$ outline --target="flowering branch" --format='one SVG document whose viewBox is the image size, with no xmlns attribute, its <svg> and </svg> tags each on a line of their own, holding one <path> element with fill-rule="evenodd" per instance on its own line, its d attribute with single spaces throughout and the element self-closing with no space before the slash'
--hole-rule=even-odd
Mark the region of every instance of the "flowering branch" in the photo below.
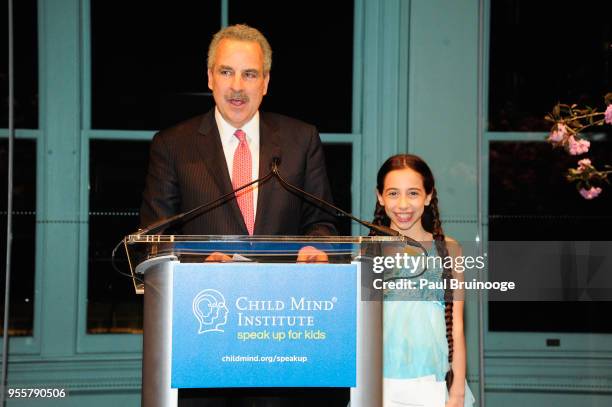
<svg viewBox="0 0 612 407">
<path fill-rule="evenodd" d="M 591 143 L 580 135 L 588 128 L 612 123 L 612 93 L 608 93 L 605 97 L 606 109 L 604 113 L 590 107 L 580 108 L 576 105 L 558 104 L 554 107 L 552 112 L 545 116 L 546 120 L 554 123 L 547 140 L 555 148 L 562 148 L 571 155 L 581 155 L 587 153 Z M 569 168 L 565 178 L 570 182 L 576 182 L 576 186 L 582 197 L 589 200 L 595 198 L 602 192 L 602 188 L 598 186 L 609 182 L 608 177 L 612 172 L 612 166 L 604 165 L 605 170 L 599 170 L 592 164 L 590 159 L 586 158 L 578 161 L 578 168 Z"/>
</svg>

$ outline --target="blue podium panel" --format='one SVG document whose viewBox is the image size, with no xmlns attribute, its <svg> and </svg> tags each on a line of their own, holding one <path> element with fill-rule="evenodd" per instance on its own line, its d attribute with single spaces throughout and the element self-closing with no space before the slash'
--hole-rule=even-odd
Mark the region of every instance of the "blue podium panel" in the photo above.
<svg viewBox="0 0 612 407">
<path fill-rule="evenodd" d="M 356 334 L 357 264 L 193 264 L 177 264 L 173 274 L 172 366 L 171 379 L 172 388 L 267 387 L 356 387 Z"/>
</svg>

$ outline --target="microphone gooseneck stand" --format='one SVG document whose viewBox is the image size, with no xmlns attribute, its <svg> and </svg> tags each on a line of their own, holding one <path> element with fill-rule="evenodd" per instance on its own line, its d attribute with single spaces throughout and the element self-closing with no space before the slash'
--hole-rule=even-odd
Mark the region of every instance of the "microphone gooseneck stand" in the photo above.
<svg viewBox="0 0 612 407">
<path fill-rule="evenodd" d="M 251 182 L 241 186 L 226 194 L 212 201 L 205 203 L 185 212 L 180 213 L 169 218 L 158 221 L 132 234 L 138 236 L 148 234 L 156 234 L 171 226 L 181 223 L 184 223 L 224 202 L 234 198 L 236 193 L 257 183 L 263 183 L 267 181 L 272 177 L 276 178 L 285 189 L 300 196 L 313 203 L 321 205 L 334 210 L 336 217 L 344 216 L 384 236 L 401 237 L 404 244 L 417 248 L 427 257 L 428 253 L 424 246 L 419 242 L 413 239 L 403 235 L 387 226 L 377 225 L 360 219 L 327 201 L 303 190 L 285 180 L 280 173 L 279 166 L 281 160 L 279 156 L 274 156 L 271 163 L 271 169 L 269 173 Z M 409 277 L 394 277 L 389 279 L 389 281 L 398 279 L 415 278 L 422 275 L 427 269 L 425 264 L 424 269 L 419 273 Z M 113 259 L 116 251 L 113 251 Z"/>
<path fill-rule="evenodd" d="M 280 162 L 280 158 L 274 156 L 272 164 L 272 173 L 279 181 L 283 186 L 290 190 L 308 198 L 310 200 L 324 205 L 338 212 L 335 216 L 342 216 L 347 217 L 360 224 L 385 236 L 400 236 L 406 244 L 421 249 L 427 257 L 427 252 L 421 243 L 409 237 L 402 235 L 398 232 L 386 226 L 378 225 L 362 220 L 334 205 L 303 190 L 293 185 L 284 179 L 280 174 L 278 166 Z"/>
<path fill-rule="evenodd" d="M 338 212 L 334 216 L 344 216 L 384 236 L 398 236 L 402 238 L 403 243 L 421 250 L 426 258 L 428 253 L 424 246 L 419 242 L 409 237 L 403 235 L 387 226 L 378 225 L 362 220 L 330 203 L 303 190 L 291 184 L 282 177 L 279 170 L 280 158 L 274 156 L 272 163 L 272 173 L 279 182 L 287 189 L 304 197 L 313 202 L 318 203 L 333 209 Z M 426 261 L 423 264 L 423 270 L 410 276 L 392 277 L 384 280 L 390 281 L 416 278 L 424 274 L 427 270 Z"/>
<path fill-rule="evenodd" d="M 133 235 L 155 234 L 161 231 L 180 222 L 186 222 L 221 203 L 234 197 L 236 193 L 256 183 L 265 182 L 273 176 L 273 172 L 271 171 L 263 177 L 241 186 L 226 194 L 210 202 L 205 203 L 185 212 L 180 213 L 169 218 L 161 220 L 135 232 Z"/>
</svg>

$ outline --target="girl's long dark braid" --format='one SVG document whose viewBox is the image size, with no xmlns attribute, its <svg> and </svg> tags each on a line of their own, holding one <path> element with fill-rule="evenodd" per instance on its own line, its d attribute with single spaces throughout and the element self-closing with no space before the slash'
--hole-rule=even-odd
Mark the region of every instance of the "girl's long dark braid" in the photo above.
<svg viewBox="0 0 612 407">
<path fill-rule="evenodd" d="M 372 222 L 373 224 L 381 226 L 390 226 L 390 218 L 386 214 L 384 207 L 377 201 L 373 219 Z M 369 236 L 375 236 L 376 232 L 370 229 Z"/>
<path fill-rule="evenodd" d="M 446 283 L 444 295 L 445 305 L 445 313 L 446 335 L 448 346 L 448 359 L 450 368 L 446 376 L 447 387 L 450 389 L 453 379 L 452 360 L 453 362 L 453 337 L 452 333 L 453 329 L 453 290 L 449 288 L 452 275 L 452 269 L 448 267 L 444 267 L 442 276 Z M 445 261 L 449 254 L 445 238 L 441 223 L 438 205 L 437 191 L 433 187 L 432 197 L 428 208 L 431 214 L 431 220 L 432 226 L 431 230 L 438 255 L 444 260 L 443 264 L 448 263 Z"/>
</svg>

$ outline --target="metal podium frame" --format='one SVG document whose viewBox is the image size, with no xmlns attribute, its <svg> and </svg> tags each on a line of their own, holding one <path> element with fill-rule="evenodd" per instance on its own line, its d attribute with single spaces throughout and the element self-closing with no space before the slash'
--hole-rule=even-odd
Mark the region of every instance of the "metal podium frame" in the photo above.
<svg viewBox="0 0 612 407">
<path fill-rule="evenodd" d="M 178 402 L 178 389 L 171 388 L 173 274 L 174 266 L 184 261 L 201 261 L 208 255 L 226 246 L 228 252 L 239 253 L 246 251 L 245 255 L 262 257 L 255 261 L 267 263 L 266 250 L 257 250 L 258 247 L 290 247 L 279 255 L 279 250 L 274 250 L 274 262 L 294 261 L 297 248 L 304 246 L 313 246 L 325 251 L 329 256 L 330 263 L 359 263 L 357 290 L 357 311 L 356 387 L 350 388 L 351 407 L 369 407 L 382 405 L 382 303 L 364 292 L 368 289 L 367 282 L 362 281 L 363 267 L 373 254 L 382 252 L 381 245 L 402 245 L 402 239 L 395 237 L 322 237 L 234 236 L 130 235 L 125 238 L 124 242 L 130 264 L 136 293 L 144 295 L 144 316 L 142 386 L 142 407 L 176 407 Z M 363 300 L 368 296 L 374 300 Z"/>
</svg>

